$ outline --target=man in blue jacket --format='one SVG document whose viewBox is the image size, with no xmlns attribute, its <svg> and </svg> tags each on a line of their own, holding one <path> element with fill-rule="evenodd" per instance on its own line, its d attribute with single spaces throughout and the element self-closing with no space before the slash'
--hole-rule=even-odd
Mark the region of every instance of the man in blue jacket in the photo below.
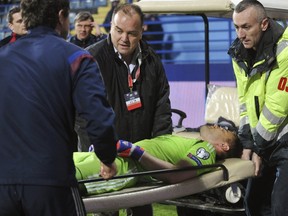
<svg viewBox="0 0 288 216">
<path fill-rule="evenodd" d="M 0 116 L 1 120 L 0 129 L 0 215 L 37 215 L 41 216 L 86 215 L 83 203 L 79 194 L 77 182 L 75 176 L 75 169 L 73 161 L 73 152 L 78 145 L 74 128 L 76 112 L 88 122 L 87 129 L 90 141 L 94 146 L 95 152 L 102 162 L 101 175 L 107 179 L 113 176 L 117 172 L 115 164 L 117 138 L 114 131 L 114 114 L 106 99 L 105 90 L 99 70 L 91 55 L 86 51 L 72 44 L 65 41 L 69 28 L 69 0 L 21 0 L 22 15 L 28 34 L 0 49 Z"/>
</svg>

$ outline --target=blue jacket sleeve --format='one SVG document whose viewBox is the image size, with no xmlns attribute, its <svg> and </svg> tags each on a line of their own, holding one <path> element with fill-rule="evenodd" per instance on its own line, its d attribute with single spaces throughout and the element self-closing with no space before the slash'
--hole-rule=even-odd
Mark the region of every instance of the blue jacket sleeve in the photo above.
<svg viewBox="0 0 288 216">
<path fill-rule="evenodd" d="M 108 164 L 112 163 L 116 156 L 116 148 L 117 136 L 114 127 L 115 115 L 107 100 L 105 88 L 103 82 L 98 65 L 96 63 L 92 57 L 86 51 L 82 51 L 73 57 L 75 58 L 71 61 L 73 89 L 73 99 L 76 111 L 80 117 L 87 121 L 87 125 L 86 129 L 91 142 L 94 146 L 94 149 L 97 156 L 103 163 Z"/>
</svg>

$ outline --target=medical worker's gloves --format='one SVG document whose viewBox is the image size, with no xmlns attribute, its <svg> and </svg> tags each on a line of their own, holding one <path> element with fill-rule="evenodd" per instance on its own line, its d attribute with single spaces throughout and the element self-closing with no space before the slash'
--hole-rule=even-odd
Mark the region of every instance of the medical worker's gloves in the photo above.
<svg viewBox="0 0 288 216">
<path fill-rule="evenodd" d="M 122 140 L 119 140 L 117 143 L 117 152 L 118 156 L 123 157 L 130 157 L 135 160 L 140 161 L 140 160 L 144 153 L 145 152 L 144 149 L 138 146 L 133 144 L 130 142 Z"/>
</svg>

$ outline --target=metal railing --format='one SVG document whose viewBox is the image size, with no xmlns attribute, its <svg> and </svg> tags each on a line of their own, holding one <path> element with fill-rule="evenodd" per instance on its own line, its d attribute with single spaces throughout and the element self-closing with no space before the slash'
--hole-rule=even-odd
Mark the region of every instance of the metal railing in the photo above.
<svg viewBox="0 0 288 216">
<path fill-rule="evenodd" d="M 91 13 L 96 12 L 97 12 L 98 7 L 107 6 L 107 0 L 70 0 L 70 5 L 71 11 L 89 10 Z"/>
<path fill-rule="evenodd" d="M 152 32 L 144 32 L 144 36 L 152 37 L 156 35 L 163 34 L 163 41 L 155 40 L 147 41 L 152 45 L 159 45 L 163 48 L 155 51 L 162 56 L 163 63 L 185 64 L 189 63 L 201 64 L 205 63 L 205 26 L 202 18 L 198 16 L 186 15 L 187 16 L 177 15 L 171 15 L 165 16 L 159 16 L 159 21 L 146 21 L 146 25 L 162 25 L 163 32 L 156 31 Z M 230 63 L 230 59 L 227 53 L 229 46 L 235 37 L 235 34 L 231 19 L 209 18 L 209 46 L 210 62 L 215 63 Z"/>
</svg>

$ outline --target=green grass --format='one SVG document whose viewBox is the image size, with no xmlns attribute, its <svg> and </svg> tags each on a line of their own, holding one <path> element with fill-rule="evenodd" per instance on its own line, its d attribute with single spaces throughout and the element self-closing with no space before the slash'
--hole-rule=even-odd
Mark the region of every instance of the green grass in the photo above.
<svg viewBox="0 0 288 216">
<path fill-rule="evenodd" d="M 176 207 L 172 205 L 167 205 L 155 203 L 151 206 L 153 206 L 153 216 L 177 216 L 177 214 Z M 119 212 L 119 216 L 127 216 L 126 211 L 127 210 L 121 209 Z M 96 213 L 97 214 L 90 213 L 92 214 L 87 214 L 87 216 L 93 216 L 98 214 Z"/>
<path fill-rule="evenodd" d="M 166 205 L 155 203 L 151 206 L 153 206 L 153 215 L 156 216 L 177 216 L 176 207 L 172 205 Z M 125 210 L 120 210 L 120 212 L 119 216 L 126 216 L 126 214 Z"/>
<path fill-rule="evenodd" d="M 153 208 L 154 216 L 177 216 L 176 206 L 170 205 L 157 204 L 153 204 Z"/>
</svg>

